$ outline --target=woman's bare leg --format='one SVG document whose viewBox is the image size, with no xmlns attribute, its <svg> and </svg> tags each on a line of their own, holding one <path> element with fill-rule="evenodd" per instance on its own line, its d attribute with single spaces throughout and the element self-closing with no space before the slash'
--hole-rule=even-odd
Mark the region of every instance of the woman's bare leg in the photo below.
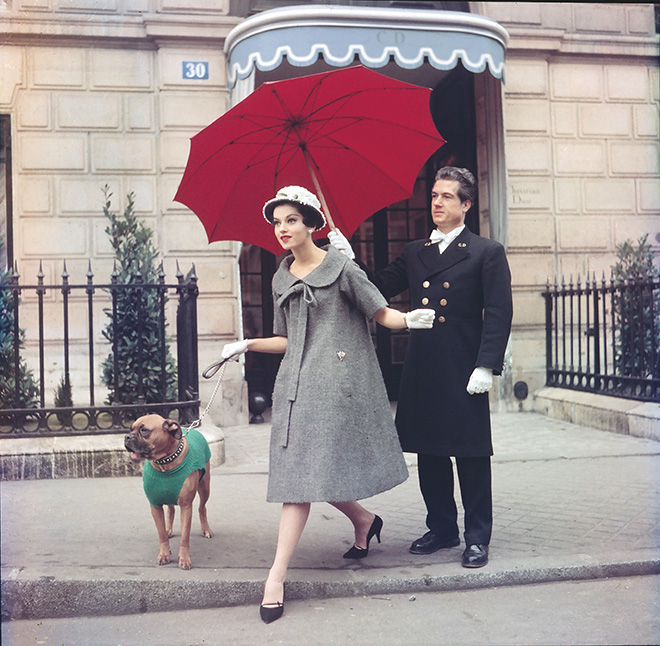
<svg viewBox="0 0 660 646">
<path fill-rule="evenodd" d="M 283 601 L 283 585 L 286 579 L 288 566 L 304 529 L 311 507 L 310 503 L 284 503 L 282 508 L 275 559 L 269 573 L 265 586 L 262 605 L 273 605 Z"/>
<path fill-rule="evenodd" d="M 330 504 L 347 516 L 354 526 L 355 532 L 355 545 L 360 548 L 365 549 L 367 546 L 367 536 L 376 515 L 370 512 L 357 502 L 353 501 L 351 502 L 331 502 Z"/>
</svg>

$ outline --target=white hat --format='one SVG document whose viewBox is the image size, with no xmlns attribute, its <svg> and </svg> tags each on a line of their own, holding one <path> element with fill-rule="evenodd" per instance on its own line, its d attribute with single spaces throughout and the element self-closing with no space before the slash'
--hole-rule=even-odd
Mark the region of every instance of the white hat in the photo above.
<svg viewBox="0 0 660 646">
<path fill-rule="evenodd" d="M 326 219 L 321 209 L 321 205 L 317 197 L 308 190 L 303 187 L 297 186 L 290 186 L 282 188 L 278 191 L 275 197 L 265 203 L 262 211 L 265 218 L 272 225 L 274 208 L 279 205 L 285 203 L 291 203 L 298 204 L 304 207 L 306 211 L 317 215 L 320 219 L 320 223 L 316 227 L 317 231 L 321 229 L 326 225 Z"/>
</svg>

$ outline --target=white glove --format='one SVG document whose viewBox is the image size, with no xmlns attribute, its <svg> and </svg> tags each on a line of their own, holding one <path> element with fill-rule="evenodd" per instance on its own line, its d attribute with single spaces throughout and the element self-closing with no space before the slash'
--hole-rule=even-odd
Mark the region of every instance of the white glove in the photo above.
<svg viewBox="0 0 660 646">
<path fill-rule="evenodd" d="M 407 327 L 410 329 L 432 329 L 435 316 L 435 311 L 432 309 L 422 309 L 424 308 L 414 310 L 405 314 L 404 315 Z"/>
<path fill-rule="evenodd" d="M 349 242 L 343 234 L 337 229 L 329 231 L 328 236 L 328 241 L 338 250 L 346 255 L 349 259 L 353 260 L 355 256 L 354 252 Z"/>
<path fill-rule="evenodd" d="M 247 352 L 248 347 L 248 343 L 247 338 L 243 340 L 226 344 L 223 348 L 220 356 L 224 359 L 228 359 L 233 357 L 237 357 Z"/>
<path fill-rule="evenodd" d="M 474 370 L 470 378 L 466 389 L 469 394 L 478 394 L 488 392 L 491 388 L 493 384 L 493 374 L 492 369 L 489 369 L 481 367 L 474 368 Z"/>
</svg>

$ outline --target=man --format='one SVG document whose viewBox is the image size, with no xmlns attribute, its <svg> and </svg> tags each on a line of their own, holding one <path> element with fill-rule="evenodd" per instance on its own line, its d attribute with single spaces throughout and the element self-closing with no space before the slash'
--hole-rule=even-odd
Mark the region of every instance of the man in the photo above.
<svg viewBox="0 0 660 646">
<path fill-rule="evenodd" d="M 465 514 L 463 567 L 481 567 L 487 564 L 492 527 L 491 457 L 492 447 L 488 394 L 495 375 L 501 374 L 512 318 L 511 278 L 504 249 L 500 243 L 472 234 L 465 226 L 465 218 L 476 197 L 476 181 L 467 169 L 444 167 L 437 172 L 431 196 L 432 217 L 436 227 L 429 239 L 413 241 L 405 246 L 400 256 L 382 271 L 367 273 L 388 299 L 410 288 L 411 307 L 435 308 L 436 317 L 432 331 L 423 333 L 411 332 L 402 377 L 396 417 L 396 423 L 403 451 L 417 453 L 420 487 L 427 509 L 427 533 L 412 543 L 410 553 L 427 554 L 460 544 L 451 456 L 455 459 Z M 331 243 L 351 256 L 353 252 L 347 240 L 337 231 L 329 235 Z"/>
</svg>

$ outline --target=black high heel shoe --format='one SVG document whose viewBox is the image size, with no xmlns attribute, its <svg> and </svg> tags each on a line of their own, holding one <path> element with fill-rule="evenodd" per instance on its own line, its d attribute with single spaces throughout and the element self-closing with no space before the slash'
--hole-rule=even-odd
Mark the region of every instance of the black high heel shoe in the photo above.
<svg viewBox="0 0 660 646">
<path fill-rule="evenodd" d="M 277 620 L 283 615 L 284 607 L 284 584 L 283 587 L 283 602 L 274 602 L 260 605 L 260 616 L 263 621 L 268 624 Z"/>
<path fill-rule="evenodd" d="M 352 559 L 360 559 L 365 558 L 368 554 L 370 541 L 375 536 L 380 544 L 381 540 L 380 536 L 383 523 L 382 519 L 377 514 L 368 532 L 367 539 L 367 544 L 366 548 L 361 548 L 355 545 L 343 555 L 343 558 Z"/>
</svg>

